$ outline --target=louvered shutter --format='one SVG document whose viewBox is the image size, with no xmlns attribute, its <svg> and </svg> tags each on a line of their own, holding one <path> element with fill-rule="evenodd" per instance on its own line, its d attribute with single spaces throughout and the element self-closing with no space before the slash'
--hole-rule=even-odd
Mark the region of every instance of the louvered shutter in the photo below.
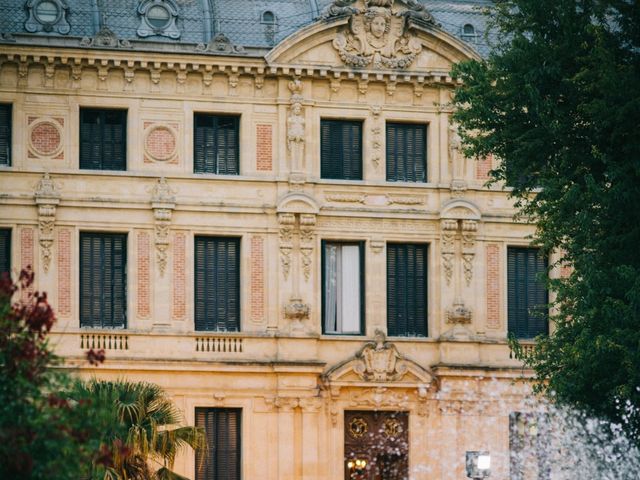
<svg viewBox="0 0 640 480">
<path fill-rule="evenodd" d="M 126 234 L 113 234 L 81 233 L 80 240 L 80 327 L 109 328 L 126 328 Z"/>
<path fill-rule="evenodd" d="M 239 174 L 239 116 L 225 116 L 206 114 L 194 114 L 194 173 L 207 173 L 235 175 Z"/>
<path fill-rule="evenodd" d="M 0 229 L 0 274 L 11 271 L 11 229 Z"/>
<path fill-rule="evenodd" d="M 241 409 L 219 408 L 196 408 L 196 426 L 205 429 L 206 449 L 196 451 L 196 480 L 239 480 L 241 476 Z"/>
<path fill-rule="evenodd" d="M 508 320 L 508 330 L 518 338 L 533 338 L 538 335 L 548 333 L 548 293 L 544 281 L 539 277 L 547 272 L 547 260 L 539 254 L 538 250 L 534 248 L 508 247 L 507 272 Z"/>
<path fill-rule="evenodd" d="M 240 286 L 239 251 L 240 243 L 238 238 L 196 237 L 195 242 L 195 329 L 199 331 L 240 331 L 240 298 L 239 294 Z"/>
<path fill-rule="evenodd" d="M 80 114 L 80 169 L 116 170 L 126 170 L 126 122 L 127 114 L 126 110 L 81 109 Z"/>
<path fill-rule="evenodd" d="M 386 128 L 386 176 L 388 181 L 426 182 L 426 125 L 419 125 L 396 123 L 387 123 Z"/>
<path fill-rule="evenodd" d="M 387 324 L 388 334 L 392 336 L 427 336 L 427 246 L 418 244 L 388 244 L 387 249 Z"/>
<path fill-rule="evenodd" d="M 0 165 L 5 165 L 7 166 L 11 165 L 11 148 L 12 104 L 0 104 Z"/>
<path fill-rule="evenodd" d="M 321 177 L 328 179 L 339 179 L 362 180 L 362 123 L 357 121 L 327 120 L 321 120 Z"/>
</svg>

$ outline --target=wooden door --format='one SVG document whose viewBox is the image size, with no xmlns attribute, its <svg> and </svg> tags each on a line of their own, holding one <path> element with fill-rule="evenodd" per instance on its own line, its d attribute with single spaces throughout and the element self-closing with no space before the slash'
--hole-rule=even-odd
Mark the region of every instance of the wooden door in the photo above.
<svg viewBox="0 0 640 480">
<path fill-rule="evenodd" d="M 345 480 L 408 480 L 408 412 L 371 411 L 345 411 Z"/>
</svg>

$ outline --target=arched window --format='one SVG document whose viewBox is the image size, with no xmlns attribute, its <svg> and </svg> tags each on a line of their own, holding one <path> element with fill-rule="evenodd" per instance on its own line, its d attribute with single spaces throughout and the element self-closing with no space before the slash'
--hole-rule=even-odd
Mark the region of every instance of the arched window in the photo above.
<svg viewBox="0 0 640 480">
<path fill-rule="evenodd" d="M 475 42 L 477 37 L 477 34 L 475 26 L 469 23 L 463 25 L 461 35 L 462 39 L 469 41 Z"/>
<path fill-rule="evenodd" d="M 261 23 L 268 24 L 275 24 L 276 22 L 276 18 L 275 14 L 271 11 L 264 11 L 262 14 Z"/>
</svg>

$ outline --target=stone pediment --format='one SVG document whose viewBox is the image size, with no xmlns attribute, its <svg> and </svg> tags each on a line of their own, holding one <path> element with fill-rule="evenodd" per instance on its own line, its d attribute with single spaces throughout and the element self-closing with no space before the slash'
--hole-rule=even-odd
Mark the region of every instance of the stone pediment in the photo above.
<svg viewBox="0 0 640 480">
<path fill-rule="evenodd" d="M 325 384 L 332 387 L 348 386 L 425 387 L 438 383 L 436 377 L 427 369 L 421 366 L 414 361 L 401 354 L 393 343 L 387 341 L 384 333 L 376 329 L 375 340 L 368 342 L 353 356 L 328 369 L 322 377 Z"/>
<path fill-rule="evenodd" d="M 277 212 L 280 213 L 307 214 L 317 214 L 319 211 L 319 206 L 313 197 L 301 192 L 289 192 L 279 199 L 277 206 Z"/>
<path fill-rule="evenodd" d="M 469 201 L 460 199 L 456 199 L 445 203 L 441 209 L 440 218 L 444 219 L 465 220 L 481 220 L 481 211 L 476 205 Z"/>
<path fill-rule="evenodd" d="M 361 70 L 386 71 L 449 71 L 452 63 L 471 58 L 480 58 L 470 46 L 440 28 L 426 8 L 415 0 L 335 0 L 327 9 L 319 21 L 294 33 L 281 42 L 265 57 L 268 65 L 313 65 L 317 67 L 337 68 L 344 67 Z"/>
</svg>

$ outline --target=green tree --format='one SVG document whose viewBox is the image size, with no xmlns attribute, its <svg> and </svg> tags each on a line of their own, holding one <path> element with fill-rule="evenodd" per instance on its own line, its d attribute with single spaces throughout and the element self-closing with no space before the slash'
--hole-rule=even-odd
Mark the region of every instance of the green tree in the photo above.
<svg viewBox="0 0 640 480">
<path fill-rule="evenodd" d="M 103 450 L 113 452 L 104 475 L 99 468 L 91 478 L 109 480 L 179 480 L 186 479 L 172 471 L 174 460 L 179 449 L 183 447 L 200 448 L 204 443 L 204 432 L 199 428 L 187 426 L 180 426 L 181 418 L 180 412 L 159 386 L 151 383 L 119 381 L 114 382 L 94 380 L 84 385 L 84 395 L 89 397 L 102 409 L 110 409 L 111 417 L 108 428 L 102 432 Z"/>
<path fill-rule="evenodd" d="M 78 384 L 66 372 L 55 368 L 61 364 L 48 345 L 48 335 L 55 321 L 55 315 L 47 301 L 46 294 L 32 291 L 33 273 L 29 270 L 23 270 L 17 283 L 13 283 L 6 273 L 0 279 L 0 479 L 38 480 L 50 479 L 63 480 L 76 480 L 85 476 L 93 463 L 99 469 L 103 468 L 96 454 L 100 445 L 100 435 L 109 420 L 108 410 L 97 408 L 88 395 L 72 395 Z M 102 353 L 90 351 L 89 359 L 93 362 L 102 360 Z"/>
<path fill-rule="evenodd" d="M 564 252 L 561 262 L 574 268 L 569 278 L 549 282 L 557 294 L 554 334 L 539 340 L 534 353 L 523 360 L 537 372 L 539 391 L 554 392 L 556 399 L 622 423 L 638 439 L 639 417 L 620 408 L 619 401 L 640 407 L 640 172 L 640 2 L 633 0 L 497 0 L 490 11 L 497 40 L 495 49 L 486 60 L 465 62 L 456 66 L 453 73 L 464 82 L 454 96 L 455 121 L 459 122 L 466 155 L 480 158 L 492 154 L 502 162 L 492 173 L 492 181 L 507 185 L 524 219 L 537 223 L 536 241 L 545 252 Z"/>
</svg>

